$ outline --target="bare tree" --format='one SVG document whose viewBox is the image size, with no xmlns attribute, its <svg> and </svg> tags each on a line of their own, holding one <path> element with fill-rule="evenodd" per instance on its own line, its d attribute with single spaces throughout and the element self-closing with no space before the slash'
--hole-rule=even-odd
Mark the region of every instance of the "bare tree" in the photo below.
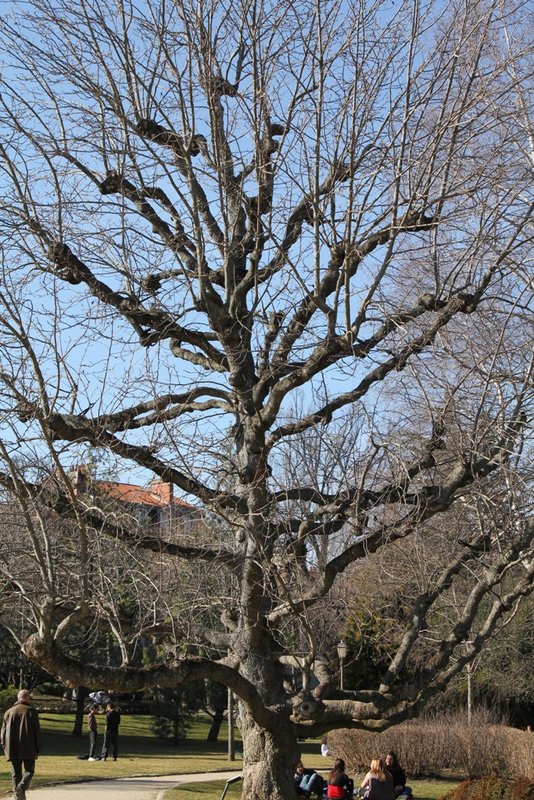
<svg viewBox="0 0 534 800">
<path fill-rule="evenodd" d="M 479 653 L 507 608 L 534 589 L 534 523 L 521 503 L 514 504 L 514 524 L 503 531 L 473 529 L 467 540 L 451 531 L 450 553 L 413 601 L 401 644 L 375 689 L 340 692 L 332 653 L 344 616 L 327 631 L 317 621 L 339 578 L 366 556 L 415 534 L 424 541 L 429 521 L 456 507 L 512 461 L 527 486 L 531 478 L 528 439 L 532 408 L 532 177 L 533 163 L 531 6 L 523 2 L 381 3 L 222 2 L 217 1 L 31 0 L 21 8 L 12 2 L 3 18 L 1 87 L 2 273 L 0 336 L 3 485 L 20 506 L 25 532 L 15 552 L 3 551 L 3 590 L 26 610 L 33 629 L 23 644 L 25 654 L 67 683 L 133 689 L 209 678 L 228 686 L 238 699 L 244 750 L 243 795 L 274 800 L 291 797 L 299 736 L 313 736 L 341 726 L 379 730 L 414 715 Z M 196 535 L 163 536 L 103 510 L 75 492 L 66 467 L 81 460 L 88 445 L 109 452 L 122 470 L 135 467 L 171 483 L 215 521 Z M 432 653 L 408 682 L 400 678 L 433 613 L 460 581 L 470 589 L 454 624 L 435 640 Z M 73 638 L 109 624 L 121 658 L 104 665 L 76 656 Z M 140 670 L 132 657 L 142 636 L 152 636 L 166 654 L 160 665 Z M 110 578 L 92 556 L 97 542 L 116 566 Z M 20 465 L 47 459 L 51 481 Z M 484 545 L 484 559 L 473 570 L 473 553 Z M 180 585 L 184 561 L 194 564 Z"/>
</svg>

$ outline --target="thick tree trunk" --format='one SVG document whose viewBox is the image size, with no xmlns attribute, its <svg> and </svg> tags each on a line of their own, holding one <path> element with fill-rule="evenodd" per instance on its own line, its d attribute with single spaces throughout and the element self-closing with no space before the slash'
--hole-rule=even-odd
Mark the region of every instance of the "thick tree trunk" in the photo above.
<svg viewBox="0 0 534 800">
<path fill-rule="evenodd" d="M 294 778 L 294 771 L 300 757 L 297 741 L 289 719 L 281 715 L 279 729 L 273 732 L 259 728 L 241 709 L 238 723 L 243 739 L 243 778 L 242 797 L 248 800 L 287 800 L 295 797 Z"/>
<path fill-rule="evenodd" d="M 74 726 L 72 732 L 72 736 L 82 736 L 84 731 L 83 725 L 84 721 L 84 709 L 85 701 L 88 695 L 89 691 L 85 686 L 78 686 L 75 719 Z"/>
</svg>

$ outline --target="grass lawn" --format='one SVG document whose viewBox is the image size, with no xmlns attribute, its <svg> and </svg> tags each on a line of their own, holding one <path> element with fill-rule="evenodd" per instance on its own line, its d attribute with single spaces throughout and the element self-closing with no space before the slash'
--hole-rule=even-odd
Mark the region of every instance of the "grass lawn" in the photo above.
<svg viewBox="0 0 534 800">
<path fill-rule="evenodd" d="M 38 760 L 32 785 L 36 786 L 57 781 L 125 776 L 135 774 L 166 774 L 240 769 L 241 757 L 237 756 L 235 762 L 228 762 L 226 731 L 222 731 L 221 741 L 217 743 L 205 742 L 210 724 L 210 719 L 199 717 L 188 735 L 188 739 L 177 747 L 154 736 L 151 729 L 151 717 L 140 715 L 123 715 L 120 728 L 118 761 L 92 762 L 77 759 L 76 755 L 88 753 L 88 737 L 85 729 L 82 737 L 71 736 L 74 723 L 74 714 L 52 714 L 42 713 L 40 719 L 43 735 L 43 753 Z M 10 764 L 2 758 L 0 762 L 0 794 L 11 786 Z M 101 747 L 104 718 L 98 717 L 99 737 L 97 748 Z M 240 742 L 236 740 L 236 749 L 240 749 Z"/>
<path fill-rule="evenodd" d="M 224 781 L 213 781 L 204 783 L 186 784 L 165 793 L 165 800 L 219 800 L 226 785 Z M 437 780 L 433 781 L 410 781 L 414 794 L 414 800 L 439 800 L 445 792 L 457 785 L 458 781 Z M 241 794 L 241 782 L 230 785 L 225 795 L 225 800 L 240 800 Z M 355 785 L 363 779 L 363 774 L 355 779 Z"/>
<path fill-rule="evenodd" d="M 45 712 L 40 715 L 43 738 L 43 754 L 39 757 L 32 785 L 37 786 L 62 781 L 117 777 L 139 774 L 148 775 L 180 774 L 240 769 L 242 761 L 239 753 L 234 762 L 229 762 L 227 756 L 227 732 L 225 726 L 221 728 L 220 741 L 216 743 L 205 742 L 211 721 L 206 717 L 197 717 L 185 741 L 177 747 L 154 736 L 151 727 L 151 717 L 143 715 L 123 715 L 120 728 L 118 761 L 94 762 L 77 759 L 76 755 L 88 753 L 88 737 L 85 728 L 83 737 L 73 737 L 74 714 L 54 714 Z M 185 785 L 166 793 L 164 800 L 219 800 L 226 784 L 223 780 Z M 414 790 L 415 800 L 437 800 L 458 781 L 409 781 Z M 320 768 L 321 774 L 326 775 L 320 754 L 320 739 L 301 742 L 302 758 L 306 766 Z M 2 758 L 0 762 L 0 796 L 11 789 L 10 765 Z M 238 800 L 241 795 L 241 782 L 228 786 L 225 800 Z M 97 746 L 101 746 L 104 718 L 98 717 L 99 739 Z M 240 752 L 241 744 L 236 730 L 236 750 Z M 356 786 L 364 778 L 355 776 Z"/>
</svg>

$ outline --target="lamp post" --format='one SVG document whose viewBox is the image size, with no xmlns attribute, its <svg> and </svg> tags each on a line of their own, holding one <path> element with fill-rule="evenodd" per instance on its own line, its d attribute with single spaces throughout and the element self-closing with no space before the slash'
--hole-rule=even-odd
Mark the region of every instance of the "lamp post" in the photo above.
<svg viewBox="0 0 534 800">
<path fill-rule="evenodd" d="M 340 666 L 340 689 L 343 690 L 344 688 L 344 662 L 348 649 L 348 647 L 342 639 L 337 645 L 337 652 L 339 660 Z"/>
</svg>

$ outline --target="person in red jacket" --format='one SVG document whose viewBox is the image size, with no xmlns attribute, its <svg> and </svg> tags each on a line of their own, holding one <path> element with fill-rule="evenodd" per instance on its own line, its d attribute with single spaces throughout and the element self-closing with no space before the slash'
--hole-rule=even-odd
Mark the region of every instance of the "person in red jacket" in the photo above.
<svg viewBox="0 0 534 800">
<path fill-rule="evenodd" d="M 35 770 L 35 762 L 42 748 L 41 732 L 38 711 L 30 705 L 31 695 L 28 690 L 20 690 L 17 696 L 17 702 L 4 713 L 0 735 L 0 742 L 5 752 L 6 759 L 11 762 L 13 789 L 16 800 L 25 800 L 25 794 Z M 24 774 L 21 770 L 24 764 Z"/>
<path fill-rule="evenodd" d="M 333 800 L 344 800 L 350 797 L 352 792 L 353 783 L 349 777 L 345 774 L 345 764 L 343 759 L 337 758 L 334 763 L 334 767 L 328 778 L 327 785 L 327 797 Z"/>
</svg>

